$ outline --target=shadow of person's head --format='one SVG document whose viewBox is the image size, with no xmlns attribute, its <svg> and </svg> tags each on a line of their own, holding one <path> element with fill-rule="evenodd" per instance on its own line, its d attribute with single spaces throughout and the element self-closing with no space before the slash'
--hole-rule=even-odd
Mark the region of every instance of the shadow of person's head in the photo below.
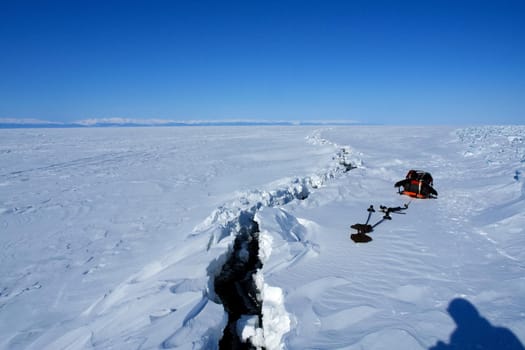
<svg viewBox="0 0 525 350">
<path fill-rule="evenodd" d="M 461 298 L 457 298 L 451 301 L 447 309 L 450 315 L 453 319 L 458 327 L 467 326 L 471 324 L 476 321 L 480 320 L 481 316 L 475 307 L 468 301 Z"/>
<path fill-rule="evenodd" d="M 448 345 L 444 341 L 439 341 L 429 350 L 457 350 L 476 349 L 499 350 L 525 350 L 518 337 L 505 327 L 494 326 L 480 314 L 474 305 L 465 299 L 461 298 L 455 298 L 450 303 L 447 310 L 457 327 L 450 336 Z"/>
</svg>

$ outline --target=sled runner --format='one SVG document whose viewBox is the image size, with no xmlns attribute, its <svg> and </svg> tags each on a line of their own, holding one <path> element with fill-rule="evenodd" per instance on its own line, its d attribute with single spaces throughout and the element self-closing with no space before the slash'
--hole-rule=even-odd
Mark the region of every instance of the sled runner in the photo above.
<svg viewBox="0 0 525 350">
<path fill-rule="evenodd" d="M 395 183 L 394 187 L 398 188 L 400 194 L 406 195 L 415 198 L 436 198 L 438 195 L 437 191 L 433 188 L 433 179 L 430 173 L 424 171 L 418 170 L 410 170 L 407 174 L 405 179 L 399 181 Z"/>
</svg>

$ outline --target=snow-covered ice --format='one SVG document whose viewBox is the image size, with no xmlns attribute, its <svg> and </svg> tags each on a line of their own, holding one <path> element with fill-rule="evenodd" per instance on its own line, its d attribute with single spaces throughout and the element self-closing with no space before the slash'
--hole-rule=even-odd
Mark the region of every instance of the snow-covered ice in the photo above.
<svg viewBox="0 0 525 350">
<path fill-rule="evenodd" d="M 0 129 L 0 349 L 156 349 L 161 348 L 216 349 L 228 319 L 213 283 L 230 255 L 236 236 L 252 224 L 257 228 L 261 268 L 252 276 L 261 305 L 262 328 L 256 315 L 242 316 L 236 326 L 238 336 L 266 349 L 459 349 L 481 344 L 488 349 L 522 349 L 525 342 L 525 126 L 494 126 L 465 128 L 360 126 L 340 127 L 267 126 L 263 127 L 219 127 L 32 129 Z M 411 202 L 407 212 L 375 227 L 370 244 L 354 244 L 349 238 L 351 224 L 365 222 L 369 205 L 396 206 Z M 411 168 L 432 172 L 439 199 L 414 200 L 398 195 L 393 185 Z M 486 338 L 466 329 L 455 307 L 469 324 L 483 327 Z M 236 252 L 240 259 L 248 259 L 249 251 Z M 371 221 L 379 221 L 381 213 L 375 213 Z"/>
</svg>

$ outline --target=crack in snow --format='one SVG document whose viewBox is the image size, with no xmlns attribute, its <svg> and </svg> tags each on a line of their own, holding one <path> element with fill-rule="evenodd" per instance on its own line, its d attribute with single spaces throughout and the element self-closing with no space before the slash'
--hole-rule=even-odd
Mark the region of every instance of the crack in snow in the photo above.
<svg viewBox="0 0 525 350">
<path fill-rule="evenodd" d="M 214 289 L 228 314 L 228 324 L 224 330 L 223 337 L 219 344 L 219 349 L 246 348 L 248 349 L 253 348 L 252 343 L 258 343 L 254 340 L 247 339 L 245 342 L 238 335 L 239 321 L 246 321 L 246 316 L 254 316 L 249 318 L 255 319 L 252 325 L 256 330 L 261 328 L 262 324 L 262 305 L 258 289 L 253 278 L 257 271 L 262 268 L 262 263 L 259 257 L 259 227 L 252 217 L 251 221 L 242 226 L 237 235 L 231 252 L 228 259 L 223 266 L 219 274 L 214 280 Z"/>
<path fill-rule="evenodd" d="M 195 235 L 212 230 L 207 250 L 226 239 L 236 237 L 226 253 L 220 260 L 224 262 L 215 261 L 210 264 L 208 271 L 210 277 L 209 290 L 209 297 L 223 304 L 228 316 L 228 323 L 219 344 L 220 349 L 240 348 L 245 349 L 259 348 L 278 349 L 282 347 L 280 338 L 289 331 L 290 319 L 284 307 L 284 297 L 280 288 L 266 285 L 262 271 L 263 262 L 260 258 L 268 259 L 271 253 L 271 247 L 265 245 L 264 251 L 260 251 L 259 243 L 260 239 L 259 225 L 256 219 L 257 212 L 265 207 L 276 207 L 283 206 L 295 200 L 306 200 L 310 195 L 312 190 L 321 187 L 329 180 L 334 179 L 349 171 L 362 165 L 361 159 L 352 159 L 352 150 L 348 147 L 342 147 L 321 137 L 321 129 L 306 138 L 309 143 L 316 145 L 330 145 L 337 150 L 333 158 L 333 165 L 322 173 L 300 178 L 294 178 L 285 186 L 270 191 L 256 190 L 242 194 L 230 204 L 219 207 L 202 223 L 193 229 Z M 265 240 L 271 240 L 270 236 L 266 234 Z"/>
</svg>

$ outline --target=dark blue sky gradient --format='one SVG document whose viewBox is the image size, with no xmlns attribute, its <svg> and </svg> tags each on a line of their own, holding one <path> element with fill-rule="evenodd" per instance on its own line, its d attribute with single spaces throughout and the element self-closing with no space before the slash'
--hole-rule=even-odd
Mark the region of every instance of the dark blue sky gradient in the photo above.
<svg viewBox="0 0 525 350">
<path fill-rule="evenodd" d="M 86 0 L 64 1 L 18 1 L 0 1 L 0 118 L 34 118 L 58 121 L 70 121 L 88 118 L 159 118 L 183 120 L 237 119 L 292 120 L 356 120 L 367 123 L 418 124 L 525 123 L 525 1 L 307 1 L 136 1 Z"/>
</svg>

